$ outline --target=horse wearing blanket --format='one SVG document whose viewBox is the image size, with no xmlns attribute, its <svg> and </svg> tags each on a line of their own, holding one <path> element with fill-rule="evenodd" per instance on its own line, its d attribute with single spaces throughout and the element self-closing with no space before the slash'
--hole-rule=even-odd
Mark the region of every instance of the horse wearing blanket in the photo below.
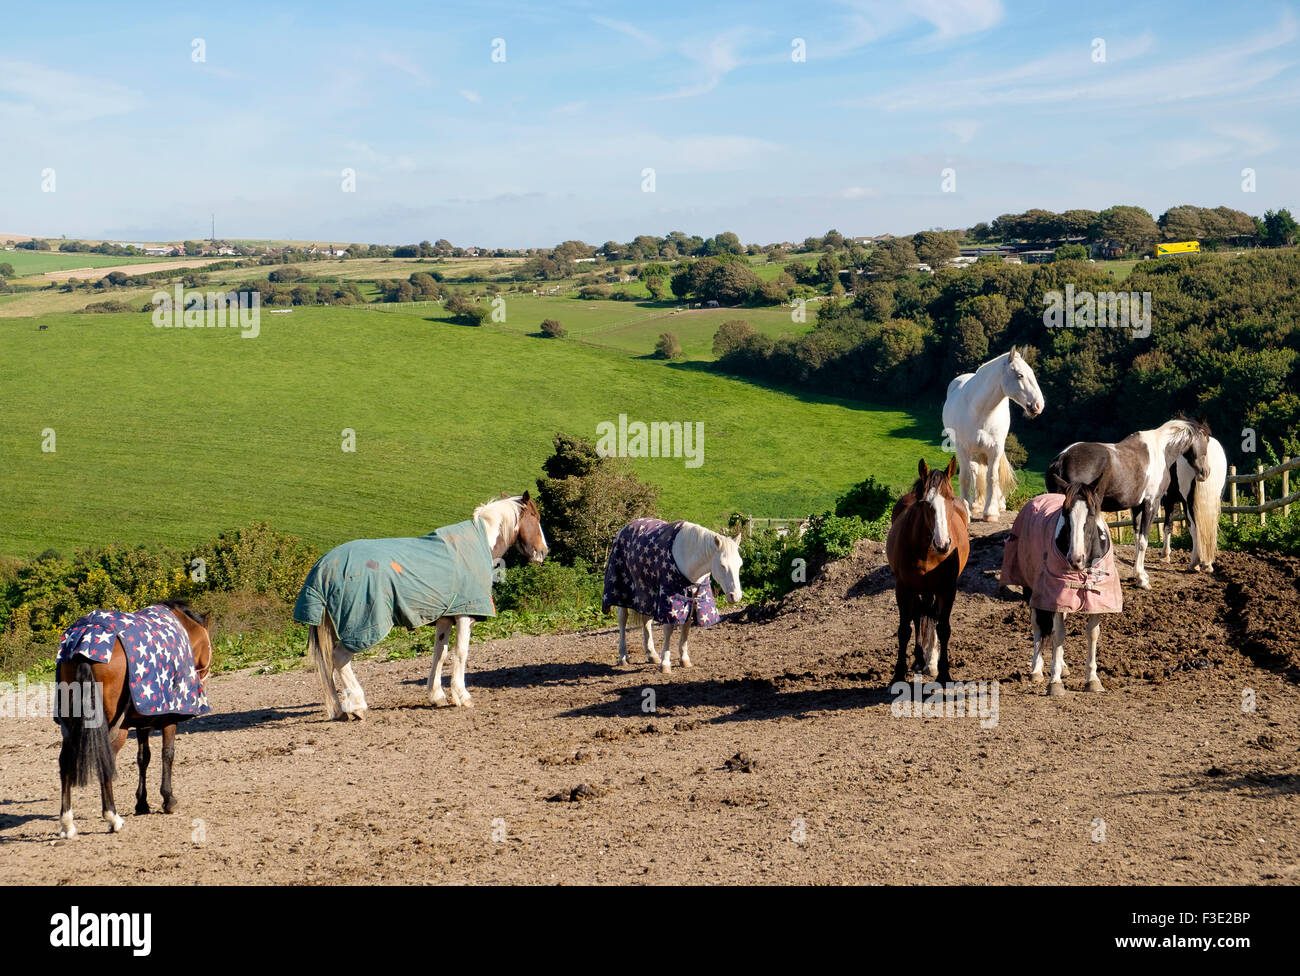
<svg viewBox="0 0 1300 976">
<path fill-rule="evenodd" d="M 494 563 L 514 544 L 533 562 L 542 563 L 548 551 L 535 502 L 525 494 L 476 507 L 471 520 L 445 527 L 420 538 L 359 540 L 341 545 L 325 554 L 308 574 L 294 608 L 294 620 L 309 625 L 309 652 L 322 683 L 327 717 L 363 720 L 368 705 L 351 665 L 351 656 L 379 643 L 396 624 L 411 630 L 436 622 L 435 657 L 427 683 L 428 700 L 435 706 L 447 704 L 440 679 L 453 623 L 456 627 L 457 642 L 451 684 L 452 702 L 459 707 L 473 706 L 464 682 L 472 622 L 496 615 L 491 592 Z M 342 701 L 336 689 L 335 676 L 343 687 Z"/>
<path fill-rule="evenodd" d="M 682 667 L 692 667 L 687 641 L 692 623 L 708 628 L 720 620 L 710 581 L 713 576 L 733 602 L 741 600 L 739 538 L 733 539 L 684 520 L 671 523 L 652 518 L 639 518 L 627 524 L 619 531 L 607 561 L 603 601 L 603 611 L 618 607 L 619 633 L 618 664 L 628 663 L 626 628 L 629 609 L 640 616 L 647 661 L 660 665 L 663 673 L 671 673 L 671 639 L 674 626 L 681 629 L 679 654 Z M 655 621 L 664 625 L 662 659 L 654 647 L 652 626 Z"/>
<path fill-rule="evenodd" d="M 1121 612 L 1123 604 L 1109 531 L 1102 515 L 1101 495 L 1096 486 L 1071 483 L 1064 494 L 1045 494 L 1035 497 L 1019 511 L 1005 545 L 1000 584 L 1021 586 L 1031 609 L 1033 652 L 1031 681 L 1042 683 L 1043 640 L 1051 633 L 1055 657 L 1048 693 L 1053 696 L 1065 695 L 1062 678 L 1068 675 L 1063 652 L 1066 617 L 1073 613 L 1085 614 L 1089 661 L 1086 690 L 1097 693 L 1105 690 L 1097 674 L 1097 646 L 1101 614 Z"/>
</svg>

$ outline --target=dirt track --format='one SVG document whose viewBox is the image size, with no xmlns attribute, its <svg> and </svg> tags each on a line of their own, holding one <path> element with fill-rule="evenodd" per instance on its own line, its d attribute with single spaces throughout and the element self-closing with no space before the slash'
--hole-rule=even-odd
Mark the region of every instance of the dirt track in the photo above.
<svg viewBox="0 0 1300 976">
<path fill-rule="evenodd" d="M 880 545 L 866 542 L 763 620 L 730 620 L 691 641 L 696 668 L 666 677 L 648 665 L 614 668 L 615 635 L 608 631 L 474 645 L 469 663 L 474 710 L 431 709 L 422 696 L 428 661 L 358 664 L 373 710 L 364 725 L 324 722 L 312 674 L 219 677 L 208 688 L 217 713 L 182 727 L 176 768 L 179 814 L 128 817 L 124 833 L 108 835 L 92 790 L 76 791 L 81 837 L 57 842 L 57 734 L 48 719 L 0 722 L 0 883 L 728 883 L 1296 883 L 1300 878 L 1300 703 L 1298 561 L 1223 554 L 1213 579 L 1151 561 L 1152 592 L 1125 587 L 1126 610 L 1103 624 L 1100 659 L 1107 695 L 1082 694 L 1081 634 L 1072 626 L 1066 656 L 1076 666 L 1065 699 L 1050 699 L 1027 681 L 1028 626 L 1025 608 L 994 593 L 1001 538 L 977 539 L 953 620 L 954 677 L 1001 681 L 997 727 L 984 729 L 976 718 L 894 718 L 884 686 L 892 664 L 896 611 Z M 119 813 L 133 809 L 134 742 L 122 754 L 117 784 Z M 1257 710 L 1243 712 L 1243 690 L 1255 694 Z M 647 688 L 655 693 L 657 711 L 642 712 Z M 156 745 L 150 800 L 158 808 Z"/>
</svg>

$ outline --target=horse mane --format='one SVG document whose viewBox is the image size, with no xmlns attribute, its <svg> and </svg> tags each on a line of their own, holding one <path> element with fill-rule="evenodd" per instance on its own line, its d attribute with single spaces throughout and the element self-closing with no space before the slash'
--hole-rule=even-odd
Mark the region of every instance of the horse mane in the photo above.
<svg viewBox="0 0 1300 976">
<path fill-rule="evenodd" d="M 517 529 L 521 511 L 520 506 L 523 496 L 517 495 L 490 500 L 478 506 L 473 510 L 472 518 L 476 520 L 482 518 L 490 507 L 506 501 L 514 502 L 515 504 L 504 509 L 508 513 L 507 517 L 510 521 L 510 525 Z"/>
<path fill-rule="evenodd" d="M 186 599 L 169 599 L 160 601 L 158 604 L 174 612 L 182 614 L 200 626 L 207 629 L 210 615 L 198 613 Z"/>
</svg>

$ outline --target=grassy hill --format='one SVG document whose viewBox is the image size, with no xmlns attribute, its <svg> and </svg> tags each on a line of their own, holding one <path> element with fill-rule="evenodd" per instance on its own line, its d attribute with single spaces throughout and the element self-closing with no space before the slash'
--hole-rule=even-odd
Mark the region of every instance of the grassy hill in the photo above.
<svg viewBox="0 0 1300 976">
<path fill-rule="evenodd" d="M 325 546 L 353 537 L 417 533 L 467 517 L 472 505 L 502 491 L 532 487 L 556 430 L 593 437 L 601 420 L 702 421 L 706 427 L 704 465 L 690 470 L 681 458 L 636 460 L 640 476 L 661 486 L 663 513 L 716 524 L 734 509 L 769 517 L 800 516 L 827 508 L 846 487 L 870 474 L 899 486 L 909 482 L 920 454 L 938 461 L 939 403 L 882 407 L 772 389 L 706 372 L 699 363 L 670 364 L 646 358 L 666 316 L 690 350 L 701 351 L 719 321 L 739 314 L 764 329 L 783 331 L 787 309 L 770 316 L 733 310 L 681 313 L 626 303 L 512 297 L 507 325 L 475 329 L 439 321 L 437 307 L 415 306 L 384 314 L 356 307 L 299 308 L 286 315 L 262 314 L 262 335 L 249 340 L 230 330 L 157 329 L 146 315 L 53 315 L 0 322 L 6 356 L 0 359 L 0 386 L 7 400 L 0 445 L 7 475 L 0 483 L 0 553 L 21 555 L 111 541 L 184 544 L 256 518 Z M 581 342 L 540 339 L 528 335 L 548 313 L 581 334 Z M 356 430 L 356 452 L 341 451 L 343 428 Z M 42 430 L 55 430 L 56 452 L 42 453 Z"/>
</svg>

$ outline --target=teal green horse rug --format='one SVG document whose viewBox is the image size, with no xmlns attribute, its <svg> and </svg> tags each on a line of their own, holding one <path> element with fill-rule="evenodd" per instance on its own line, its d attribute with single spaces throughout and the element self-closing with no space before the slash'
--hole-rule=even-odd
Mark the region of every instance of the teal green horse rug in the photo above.
<svg viewBox="0 0 1300 976">
<path fill-rule="evenodd" d="M 423 537 L 362 540 L 345 543 L 326 553 L 311 569 L 296 600 L 293 615 L 296 622 L 317 626 L 327 611 L 343 648 L 356 654 L 378 644 L 397 624 L 412 630 L 447 616 L 495 617 L 492 591 L 493 557 L 482 525 L 472 520 L 441 528 Z"/>
</svg>

